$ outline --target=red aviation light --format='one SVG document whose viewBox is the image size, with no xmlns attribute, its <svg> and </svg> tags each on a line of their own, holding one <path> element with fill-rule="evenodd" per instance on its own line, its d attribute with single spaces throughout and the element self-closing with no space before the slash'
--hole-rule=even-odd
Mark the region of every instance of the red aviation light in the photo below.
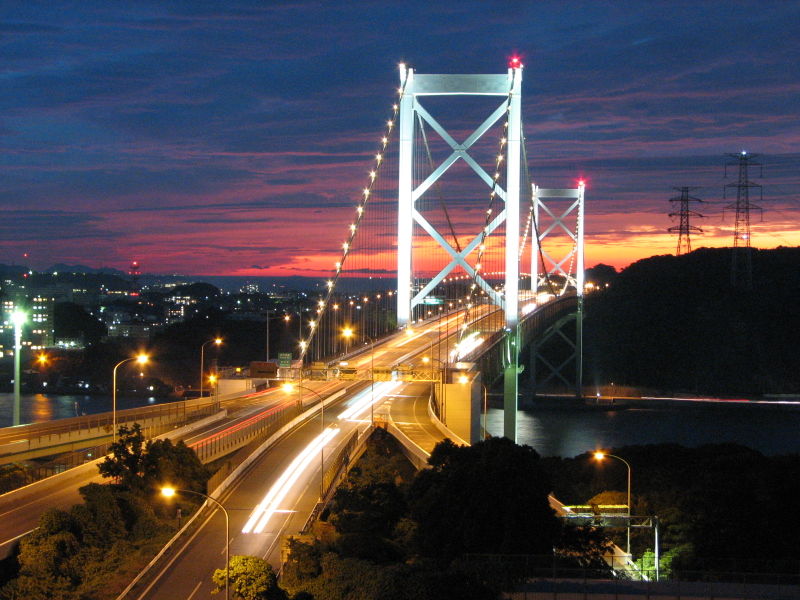
<svg viewBox="0 0 800 600">
<path fill-rule="evenodd" d="M 512 68 L 520 68 L 523 66 L 519 57 L 515 56 L 509 60 L 509 67 Z"/>
</svg>

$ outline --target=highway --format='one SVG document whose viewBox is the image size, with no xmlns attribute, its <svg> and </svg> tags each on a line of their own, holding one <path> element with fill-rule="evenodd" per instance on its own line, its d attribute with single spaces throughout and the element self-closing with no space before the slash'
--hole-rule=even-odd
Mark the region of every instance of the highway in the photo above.
<svg viewBox="0 0 800 600">
<path fill-rule="evenodd" d="M 282 539 L 301 530 L 320 498 L 321 461 L 332 459 L 356 431 L 362 435 L 369 426 L 371 407 L 376 413 L 390 410 L 397 413 L 395 420 L 405 427 L 421 431 L 417 438 L 420 444 L 429 450 L 442 436 L 430 423 L 426 407 L 431 384 L 383 381 L 368 385 L 357 392 L 325 405 L 324 422 L 317 417 L 294 429 L 255 461 L 219 499 L 230 515 L 230 555 L 244 554 L 263 557 L 278 569 L 280 565 Z M 138 600 L 211 598 L 211 575 L 216 568 L 224 568 L 225 544 L 225 518 L 217 508 L 198 527 L 190 539 L 182 541 L 169 560 L 159 564 L 148 587 L 131 596 Z M 375 347 L 365 346 L 361 353 L 347 359 L 348 365 L 361 369 L 390 366 L 418 359 L 422 354 L 437 353 L 436 343 L 440 330 L 456 335 L 458 316 L 454 315 L 437 323 L 421 326 L 379 342 Z"/>
<path fill-rule="evenodd" d="M 277 566 L 280 561 L 280 539 L 285 534 L 299 531 L 318 500 L 320 471 L 317 461 L 310 459 L 258 532 L 241 533 L 253 511 L 266 497 L 274 483 L 278 481 L 300 452 L 324 431 L 318 416 L 296 428 L 261 456 L 220 500 L 231 514 L 231 554 L 239 553 L 263 556 Z M 402 384 L 395 382 L 375 382 L 361 393 L 362 408 L 348 419 L 338 419 L 338 415 L 358 399 L 348 396 L 340 398 L 325 407 L 325 429 L 335 429 L 330 438 L 318 443 L 322 446 L 321 454 L 332 457 L 359 427 L 364 430 L 374 392 L 376 406 L 388 400 L 393 411 L 407 404 L 410 393 L 416 396 L 410 413 L 404 412 L 394 420 L 402 424 L 416 422 L 416 426 L 427 433 L 429 446 L 441 437 L 430 424 L 426 413 L 429 384 Z M 207 597 L 211 572 L 224 564 L 224 519 L 216 510 L 184 548 L 175 556 L 167 577 L 161 577 L 144 598 Z M 347 360 L 348 364 L 360 370 L 374 367 L 387 367 L 416 360 L 422 355 L 444 357 L 453 346 L 461 315 L 453 314 L 443 318 L 362 347 L 359 354 L 351 353 Z M 34 528 L 41 513 L 52 507 L 66 509 L 80 501 L 78 488 L 92 481 L 102 481 L 94 469 L 85 469 L 80 473 L 65 475 L 49 484 L 45 481 L 34 496 L 21 501 L 11 493 L 0 496 L 0 549 Z M 274 388 L 257 394 L 249 394 L 223 404 L 228 409 L 238 408 L 230 420 L 212 426 L 185 439 L 191 445 L 231 428 L 258 413 L 297 400 L 297 394 Z M 327 395 L 355 382 L 317 382 L 303 381 L 302 386 Z M 479 307 L 478 319 L 492 320 L 493 306 Z M 304 403 L 317 398 L 304 390 Z M 187 590 L 187 596 L 175 596 L 175 589 Z M 183 581 L 177 588 L 175 576 Z M 220 551 L 208 552 L 215 545 Z"/>
</svg>

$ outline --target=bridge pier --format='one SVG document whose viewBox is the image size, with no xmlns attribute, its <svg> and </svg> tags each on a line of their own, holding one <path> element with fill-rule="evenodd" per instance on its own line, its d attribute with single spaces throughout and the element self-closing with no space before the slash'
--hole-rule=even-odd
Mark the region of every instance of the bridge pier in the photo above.
<svg viewBox="0 0 800 600">
<path fill-rule="evenodd" d="M 517 421 L 518 399 L 518 378 L 520 370 L 519 365 L 519 329 L 517 325 L 512 331 L 507 331 L 503 373 L 504 387 L 504 423 L 503 436 L 516 443 L 517 439 Z"/>
</svg>

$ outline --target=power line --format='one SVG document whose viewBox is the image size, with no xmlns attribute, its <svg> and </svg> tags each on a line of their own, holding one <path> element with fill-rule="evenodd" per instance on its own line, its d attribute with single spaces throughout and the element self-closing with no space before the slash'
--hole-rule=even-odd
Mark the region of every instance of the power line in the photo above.
<svg viewBox="0 0 800 600">
<path fill-rule="evenodd" d="M 748 180 L 748 169 L 750 165 L 762 167 L 762 165 L 754 160 L 758 155 L 743 151 L 737 154 L 726 154 L 737 161 L 726 163 L 725 174 L 727 175 L 727 166 L 738 166 L 738 182 L 724 185 L 724 198 L 727 194 L 727 189 L 735 187 L 737 191 L 736 201 L 726 205 L 725 210 L 735 210 L 735 217 L 734 238 L 731 271 L 731 282 L 734 287 L 743 287 L 749 290 L 752 286 L 752 257 L 751 248 L 750 213 L 751 209 L 762 211 L 761 207 L 750 201 L 750 188 L 758 188 L 762 201 L 763 197 L 762 186 Z"/>
<path fill-rule="evenodd" d="M 681 193 L 679 197 L 670 198 L 671 203 L 680 202 L 678 212 L 669 212 L 669 218 L 679 217 L 679 225 L 668 228 L 668 232 L 678 232 L 678 239 L 676 253 L 679 257 L 682 253 L 687 253 L 691 252 L 691 241 L 690 236 L 691 232 L 702 233 L 703 229 L 690 225 L 690 218 L 695 217 L 702 218 L 703 215 L 690 209 L 690 202 L 704 202 L 700 199 L 689 195 L 689 192 L 698 188 L 694 187 L 683 186 L 672 188 Z"/>
</svg>

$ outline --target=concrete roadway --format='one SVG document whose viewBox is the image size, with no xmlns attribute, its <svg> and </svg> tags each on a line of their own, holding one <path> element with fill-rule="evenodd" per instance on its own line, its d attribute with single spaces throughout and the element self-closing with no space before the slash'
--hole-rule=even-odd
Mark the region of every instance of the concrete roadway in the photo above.
<svg viewBox="0 0 800 600">
<path fill-rule="evenodd" d="M 299 532 L 319 500 L 321 469 L 315 454 L 277 508 L 262 532 L 249 531 L 254 508 L 279 487 L 275 485 L 302 451 L 310 445 L 323 429 L 320 420 L 315 418 L 292 431 L 255 461 L 220 499 L 229 514 L 230 524 L 230 555 L 244 554 L 263 557 L 276 568 L 280 567 L 282 538 L 286 535 Z M 337 446 L 345 443 L 355 430 L 364 430 L 370 419 L 370 405 L 374 394 L 373 410 L 376 414 L 391 411 L 393 420 L 407 429 L 415 428 L 417 442 L 428 451 L 444 436 L 431 423 L 426 412 L 430 383 L 374 382 L 374 389 L 367 387 L 357 394 L 325 406 L 325 429 L 336 428 L 340 431 L 332 442 L 325 445 L 324 455 L 330 457 L 338 455 Z M 171 559 L 160 564 L 149 587 L 130 597 L 140 600 L 211 598 L 211 573 L 225 564 L 225 518 L 217 508 L 200 525 L 191 538 L 180 542 Z M 383 367 L 418 359 L 421 354 L 437 353 L 432 342 L 449 328 L 451 336 L 457 333 L 457 316 L 452 316 L 437 323 L 417 327 L 410 334 L 402 333 L 383 341 L 373 349 L 367 345 L 359 355 L 349 357 L 349 366 L 367 370 L 372 365 Z M 360 411 L 350 420 L 336 418 L 348 407 L 357 402 L 361 396 Z"/>
<path fill-rule="evenodd" d="M 229 488 L 221 499 L 230 519 L 230 555 L 244 554 L 263 557 L 277 568 L 281 561 L 281 545 L 284 534 L 300 532 L 320 498 L 322 464 L 323 454 L 326 470 L 356 430 L 363 435 L 369 427 L 371 390 L 366 388 L 347 399 L 338 399 L 325 406 L 324 423 L 316 416 L 290 432 L 257 459 L 243 475 Z M 225 567 L 225 518 L 217 508 L 200 525 L 190 539 L 180 542 L 171 560 L 161 563 L 149 587 L 130 597 L 138 600 L 211 598 L 211 575 L 215 569 Z M 302 450 L 310 447 L 323 431 L 333 438 L 322 446 L 325 452 L 309 451 L 305 467 L 301 466 L 295 471 L 297 478 L 281 485 Z M 283 499 L 277 498 L 269 517 L 262 530 L 258 524 L 263 514 L 257 507 L 265 505 L 265 498 L 278 496 L 280 488 L 286 492 Z M 374 391 L 376 405 L 382 402 L 384 392 L 400 388 L 402 384 L 381 381 Z M 357 403 L 360 407 L 350 420 L 338 417 Z"/>
<path fill-rule="evenodd" d="M 248 483 L 237 482 L 223 500 L 224 505 L 231 508 L 231 532 L 240 531 L 248 512 L 257 505 L 269 483 L 277 478 L 289 462 L 319 433 L 316 425 L 307 423 L 289 434 L 253 465 L 244 478 Z M 16 502 L 7 494 L 0 497 L 0 548 L 34 528 L 41 513 L 52 507 L 65 509 L 80 501 L 78 488 L 92 481 L 102 481 L 92 470 L 82 476 L 60 480 L 53 488 L 28 501 Z M 433 322 L 417 326 L 411 334 L 398 334 L 376 345 L 373 353 L 367 346 L 361 354 L 350 359 L 350 364 L 361 369 L 377 366 L 389 366 L 414 359 L 422 354 L 440 355 L 434 341 L 448 335 L 450 341 L 457 333 L 458 315 L 452 315 Z M 195 593 L 199 593 L 212 570 L 220 566 L 214 558 L 217 552 L 206 552 L 222 534 L 215 536 L 212 529 L 225 526 L 222 517 L 214 515 L 199 531 L 186 549 L 179 554 L 178 559 L 186 552 L 211 555 L 208 562 L 197 559 L 181 560 L 180 569 L 177 564 L 170 570 L 182 572 L 180 588 L 165 586 L 171 593 L 161 596 L 161 583 L 153 588 L 154 597 L 198 597 L 191 594 L 197 582 L 202 583 Z M 279 546 L 276 542 L 285 531 L 299 531 L 319 497 L 312 473 L 305 476 L 308 490 L 297 496 L 281 527 L 271 528 L 267 534 L 252 534 L 245 540 L 234 541 L 231 551 L 263 556 L 275 564 L 279 563 Z M 419 443 L 427 448 L 443 437 L 431 426 L 427 417 L 427 390 L 430 384 L 409 384 L 402 396 L 392 396 L 389 401 L 397 423 L 410 428 L 412 423 L 428 437 Z M 286 394 L 278 389 L 236 400 L 240 406 L 249 405 L 253 409 L 242 411 L 236 418 L 245 418 L 256 412 L 284 400 Z M 191 582 L 196 582 L 190 585 L 186 596 L 175 596 L 175 589 L 184 589 Z M 483 318 L 490 318 L 487 314 L 492 308 L 482 309 Z M 326 427 L 335 418 L 326 414 Z M 446 348 L 453 346 L 451 342 L 439 342 Z M 337 440 L 347 440 L 346 434 L 337 436 Z M 332 444 L 325 452 L 335 451 Z M 208 433 L 191 437 L 196 440 Z M 310 382 L 304 382 L 304 386 L 315 386 Z M 214 426 L 220 430 L 228 424 Z M 375 383 L 376 388 L 385 382 Z"/>
<path fill-rule="evenodd" d="M 108 481 L 99 476 L 96 466 L 90 463 L 13 491 L 0 495 L 0 555 L 4 555 L 8 545 L 37 526 L 40 515 L 48 509 L 53 508 L 67 510 L 75 504 L 82 502 L 78 489 L 91 482 L 102 483 Z M 190 442 L 202 439 L 251 416 L 256 413 L 270 408 L 286 400 L 286 394 L 276 388 L 232 401 L 234 405 L 241 407 L 230 420 L 203 429 L 186 438 Z"/>
</svg>

